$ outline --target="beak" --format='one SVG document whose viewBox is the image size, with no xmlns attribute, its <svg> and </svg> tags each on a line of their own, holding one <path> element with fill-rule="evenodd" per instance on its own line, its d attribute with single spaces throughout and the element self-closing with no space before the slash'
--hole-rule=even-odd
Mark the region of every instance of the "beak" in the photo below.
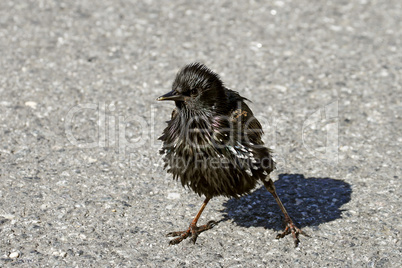
<svg viewBox="0 0 402 268">
<path fill-rule="evenodd" d="M 185 100 L 183 95 L 177 93 L 176 91 L 172 90 L 166 94 L 161 96 L 156 99 L 158 101 L 163 101 L 167 100 L 176 101 L 183 101 Z"/>
</svg>

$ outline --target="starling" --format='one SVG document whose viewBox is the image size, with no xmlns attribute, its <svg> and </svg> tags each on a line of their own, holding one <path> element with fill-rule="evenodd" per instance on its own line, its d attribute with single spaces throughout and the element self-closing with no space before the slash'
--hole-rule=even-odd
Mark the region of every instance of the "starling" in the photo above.
<svg viewBox="0 0 402 268">
<path fill-rule="evenodd" d="M 236 92 L 225 87 L 219 76 L 201 63 L 192 63 L 182 68 L 177 74 L 170 92 L 158 98 L 158 101 L 170 100 L 175 102 L 175 108 L 160 139 L 163 143 L 160 153 L 163 157 L 165 169 L 172 174 L 174 179 L 180 179 L 181 184 L 190 188 L 199 195 L 204 195 L 205 199 L 200 209 L 187 230 L 178 232 L 171 232 L 166 236 L 177 237 L 169 241 L 171 245 L 178 244 L 189 236 L 194 244 L 200 233 L 213 227 L 217 222 L 211 221 L 205 225 L 197 226 L 198 219 L 211 198 L 218 196 L 222 196 L 239 198 L 254 189 L 259 179 L 262 181 L 266 188 L 274 197 L 285 217 L 286 228 L 283 233 L 278 234 L 276 238 L 281 238 L 291 233 L 296 247 L 299 242 L 298 236 L 305 233 L 295 225 L 277 195 L 274 184 L 269 175 L 275 168 L 271 150 L 265 147 L 261 137 L 263 133 L 261 125 L 246 103 L 247 99 L 241 96 Z"/>
</svg>

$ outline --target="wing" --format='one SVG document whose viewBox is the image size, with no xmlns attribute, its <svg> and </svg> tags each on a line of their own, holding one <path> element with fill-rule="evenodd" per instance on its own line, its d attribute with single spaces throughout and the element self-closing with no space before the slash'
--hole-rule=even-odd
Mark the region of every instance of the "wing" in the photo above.
<svg viewBox="0 0 402 268">
<path fill-rule="evenodd" d="M 219 125 L 219 131 L 216 131 L 214 137 L 221 144 L 223 144 L 224 154 L 239 168 L 245 170 L 248 174 L 261 179 L 265 178 L 276 166 L 272 158 L 272 152 L 269 148 L 265 147 L 262 139 L 263 131 L 260 123 L 254 116 L 249 106 L 244 102 L 248 99 L 240 96 L 237 92 L 227 89 L 227 93 L 231 108 L 227 117 L 218 116 L 215 125 Z"/>
<path fill-rule="evenodd" d="M 245 102 L 249 100 L 241 96 L 237 92 L 227 89 L 229 102 L 231 108 L 229 116 L 230 117 L 234 127 L 239 131 L 236 132 L 241 132 L 242 139 L 244 139 L 255 144 L 259 144 L 260 145 L 264 144 L 261 138 L 263 134 L 262 126 L 258 120 L 254 117 L 253 113 L 249 107 Z"/>
</svg>

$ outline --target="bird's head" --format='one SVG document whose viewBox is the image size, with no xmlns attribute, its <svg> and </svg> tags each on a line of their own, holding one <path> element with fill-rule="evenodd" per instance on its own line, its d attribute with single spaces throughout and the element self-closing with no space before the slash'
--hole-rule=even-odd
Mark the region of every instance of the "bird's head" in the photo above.
<svg viewBox="0 0 402 268">
<path fill-rule="evenodd" d="M 218 75 L 212 71 L 203 64 L 199 63 L 193 63 L 183 67 L 177 74 L 172 86 L 172 90 L 166 94 L 159 97 L 157 100 L 161 101 L 164 100 L 170 100 L 175 101 L 177 108 L 182 109 L 196 111 L 215 110 L 226 103 L 226 96 L 223 84 Z"/>
</svg>

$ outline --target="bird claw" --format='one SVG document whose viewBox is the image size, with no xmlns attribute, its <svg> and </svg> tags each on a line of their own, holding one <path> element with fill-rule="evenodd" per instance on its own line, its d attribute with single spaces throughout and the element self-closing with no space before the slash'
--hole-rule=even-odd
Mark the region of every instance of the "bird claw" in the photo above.
<svg viewBox="0 0 402 268">
<path fill-rule="evenodd" d="M 204 225 L 206 229 L 203 231 L 210 229 L 211 229 L 218 224 L 217 223 L 217 222 L 213 220 L 210 221 L 206 223 L 208 224 Z"/>
<path fill-rule="evenodd" d="M 276 239 L 278 239 L 282 238 L 291 233 L 294 241 L 295 247 L 297 247 L 300 241 L 299 238 L 299 234 L 309 237 L 310 237 L 309 235 L 300 229 L 291 221 L 289 222 L 288 222 L 284 231 L 276 236 Z"/>
<path fill-rule="evenodd" d="M 166 234 L 166 237 L 173 237 L 180 236 L 187 232 L 188 231 L 180 231 L 176 232 L 170 232 Z"/>
<path fill-rule="evenodd" d="M 190 224 L 189 228 L 185 231 L 171 232 L 166 235 L 166 236 L 170 237 L 174 237 L 178 236 L 177 238 L 173 239 L 169 242 L 170 245 L 174 245 L 178 244 L 190 236 L 191 236 L 191 241 L 195 244 L 199 234 L 205 231 L 213 228 L 217 223 L 216 221 L 210 221 L 206 224 L 201 226 L 197 226 L 194 224 Z"/>
</svg>

